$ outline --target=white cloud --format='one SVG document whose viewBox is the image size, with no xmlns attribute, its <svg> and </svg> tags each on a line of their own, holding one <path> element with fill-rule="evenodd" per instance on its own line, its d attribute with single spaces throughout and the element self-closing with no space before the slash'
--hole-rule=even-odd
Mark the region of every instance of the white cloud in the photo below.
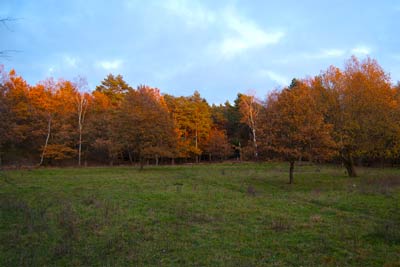
<svg viewBox="0 0 400 267">
<path fill-rule="evenodd" d="M 362 56 L 369 55 L 372 51 L 372 49 L 370 47 L 366 46 L 358 46 L 356 47 L 351 50 L 351 53 L 357 56 Z"/>
<path fill-rule="evenodd" d="M 214 12 L 203 7 L 199 2 L 192 0 L 193 1 L 181 0 L 168 0 L 166 1 L 162 1 L 162 7 L 168 12 L 173 15 L 179 17 L 184 21 L 187 26 L 194 27 L 203 27 L 210 24 L 214 22 L 216 16 Z"/>
<path fill-rule="evenodd" d="M 260 70 L 258 73 L 260 77 L 265 77 L 273 81 L 279 85 L 284 86 L 285 86 L 289 85 L 290 81 L 290 79 L 280 74 L 273 71 L 267 70 Z"/>
<path fill-rule="evenodd" d="M 344 55 L 345 53 L 345 51 L 340 49 L 328 49 L 330 50 L 325 50 L 321 52 L 319 56 L 322 58 L 329 58 L 340 57 Z"/>
<path fill-rule="evenodd" d="M 236 56 L 250 49 L 261 47 L 268 45 L 277 44 L 286 35 L 282 30 L 269 31 L 267 32 L 252 20 L 241 16 L 234 9 L 230 7 L 220 10 L 212 10 L 203 5 L 203 2 L 196 0 L 165 0 L 161 2 L 161 8 L 171 15 L 178 17 L 184 22 L 186 26 L 193 28 L 208 28 L 213 31 L 218 30 L 222 35 L 220 40 L 212 41 L 208 47 L 213 53 L 217 52 L 220 57 L 228 59 Z"/>
<path fill-rule="evenodd" d="M 229 29 L 231 33 L 229 37 L 224 38 L 220 44 L 219 51 L 224 58 L 230 58 L 235 56 L 249 49 L 253 48 L 262 47 L 266 45 L 278 44 L 285 35 L 283 31 L 266 32 L 258 25 L 254 22 L 248 19 L 242 18 L 237 15 L 233 10 L 227 9 L 222 15 L 225 25 Z"/>
<path fill-rule="evenodd" d="M 69 67 L 73 68 L 77 67 L 78 61 L 79 63 L 79 59 L 78 57 L 68 56 L 70 55 L 65 55 L 63 59 L 64 63 Z"/>
<path fill-rule="evenodd" d="M 295 54 L 287 55 L 281 58 L 273 60 L 274 63 L 286 65 L 293 61 L 308 60 L 320 60 L 337 58 L 350 57 L 351 55 L 362 56 L 369 55 L 372 51 L 371 47 L 365 46 L 358 46 L 348 49 L 342 49 L 336 48 L 324 49 L 318 50 L 314 52 L 307 52 Z"/>
<path fill-rule="evenodd" d="M 55 68 L 52 66 L 48 68 L 47 72 L 50 76 L 51 75 L 55 72 Z"/>
<path fill-rule="evenodd" d="M 121 67 L 123 62 L 121 61 L 123 60 L 116 59 L 118 60 L 104 61 L 100 61 L 95 63 L 96 66 L 102 68 L 106 70 L 115 70 Z"/>
<path fill-rule="evenodd" d="M 370 54 L 372 50 L 370 47 L 366 46 L 357 46 L 351 49 L 337 49 L 337 48 L 321 50 L 319 52 L 311 53 L 305 53 L 300 55 L 300 58 L 309 59 L 322 59 L 339 58 L 344 56 L 348 56 L 352 55 L 361 56 L 369 55 Z"/>
<path fill-rule="evenodd" d="M 337 49 L 333 48 L 335 49 L 329 49 L 321 50 L 317 52 L 313 53 L 304 53 L 300 55 L 301 58 L 306 59 L 325 59 L 341 57 L 345 55 L 346 53 L 346 51 L 341 49 Z"/>
</svg>

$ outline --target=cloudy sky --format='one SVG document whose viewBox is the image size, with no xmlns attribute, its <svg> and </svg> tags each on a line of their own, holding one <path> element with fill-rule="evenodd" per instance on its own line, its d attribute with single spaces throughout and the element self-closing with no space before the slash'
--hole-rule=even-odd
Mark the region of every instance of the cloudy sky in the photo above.
<svg viewBox="0 0 400 267">
<path fill-rule="evenodd" d="M 342 67 L 346 59 L 353 55 L 362 58 L 368 55 L 378 60 L 382 67 L 391 74 L 393 83 L 400 79 L 400 1 L 373 1 L 363 0 L 309 1 L 286 0 L 278 1 L 256 0 L 186 0 L 124 0 L 118 1 L 82 0 L 1 0 L 0 17 L 18 19 L 0 27 L 0 50 L 19 50 L 7 58 L 0 58 L 0 64 L 4 64 L 6 69 L 13 68 L 32 84 L 50 77 L 70 79 L 79 76 L 85 76 L 92 89 L 109 73 L 121 74 L 131 86 L 145 84 L 159 88 L 162 92 L 177 95 L 191 95 L 196 89 L 211 103 L 221 103 L 234 100 L 238 92 L 255 91 L 259 97 L 264 97 L 270 90 L 287 85 L 293 77 L 303 77 L 317 74 L 331 65 Z"/>
</svg>

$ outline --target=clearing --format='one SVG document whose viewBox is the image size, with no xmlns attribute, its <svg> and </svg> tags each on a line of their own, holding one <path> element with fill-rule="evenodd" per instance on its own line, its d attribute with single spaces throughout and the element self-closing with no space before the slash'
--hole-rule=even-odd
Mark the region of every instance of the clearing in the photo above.
<svg viewBox="0 0 400 267">
<path fill-rule="evenodd" d="M 295 185 L 288 185 L 288 164 L 274 163 L 243 163 L 239 164 L 226 164 L 146 167 L 143 171 L 130 167 L 45 169 L 5 171 L 0 172 L 0 266 L 253 266 L 400 266 L 400 169 L 359 169 L 360 178 L 347 178 L 343 169 L 336 166 L 295 166 Z"/>
</svg>

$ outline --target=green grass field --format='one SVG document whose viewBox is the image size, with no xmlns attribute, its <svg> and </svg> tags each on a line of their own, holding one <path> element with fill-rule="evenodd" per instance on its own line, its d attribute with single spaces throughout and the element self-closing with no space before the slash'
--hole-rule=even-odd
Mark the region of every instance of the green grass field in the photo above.
<svg viewBox="0 0 400 267">
<path fill-rule="evenodd" d="M 244 164 L 224 164 L 148 167 L 141 171 L 131 167 L 67 169 L 47 169 L 12 171 L 2 171 L 0 182 L 0 266 L 352 266 L 400 266 L 400 169 L 359 169 L 360 178 L 347 178 L 343 169 L 335 166 L 308 166 L 296 167 L 294 186 L 288 184 L 288 165 L 275 163 Z"/>
</svg>

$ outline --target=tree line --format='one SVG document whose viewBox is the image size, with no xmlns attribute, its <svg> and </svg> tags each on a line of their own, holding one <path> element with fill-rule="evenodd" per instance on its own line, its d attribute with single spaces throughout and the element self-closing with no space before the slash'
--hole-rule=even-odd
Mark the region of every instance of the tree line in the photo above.
<svg viewBox="0 0 400 267">
<path fill-rule="evenodd" d="M 196 91 L 190 96 L 174 96 L 160 93 L 159 89 L 144 85 L 133 88 L 119 75 L 109 74 L 90 94 L 84 79 L 80 78 L 73 81 L 48 79 L 35 85 L 30 85 L 13 70 L 7 73 L 3 66 L 0 70 L 0 165 L 43 165 L 134 164 L 142 168 L 147 164 L 169 164 L 189 162 L 232 160 L 284 160 L 289 162 L 290 169 L 289 176 L 292 183 L 295 163 L 299 161 L 328 161 L 341 162 L 350 176 L 357 176 L 355 164 L 398 163 L 400 148 L 400 86 L 392 84 L 389 76 L 375 60 L 368 58 L 361 61 L 352 56 L 342 69 L 332 66 L 318 75 L 302 79 L 293 79 L 290 86 L 270 92 L 265 99 L 259 99 L 253 95 L 239 93 L 234 103 L 211 105 Z"/>
</svg>

